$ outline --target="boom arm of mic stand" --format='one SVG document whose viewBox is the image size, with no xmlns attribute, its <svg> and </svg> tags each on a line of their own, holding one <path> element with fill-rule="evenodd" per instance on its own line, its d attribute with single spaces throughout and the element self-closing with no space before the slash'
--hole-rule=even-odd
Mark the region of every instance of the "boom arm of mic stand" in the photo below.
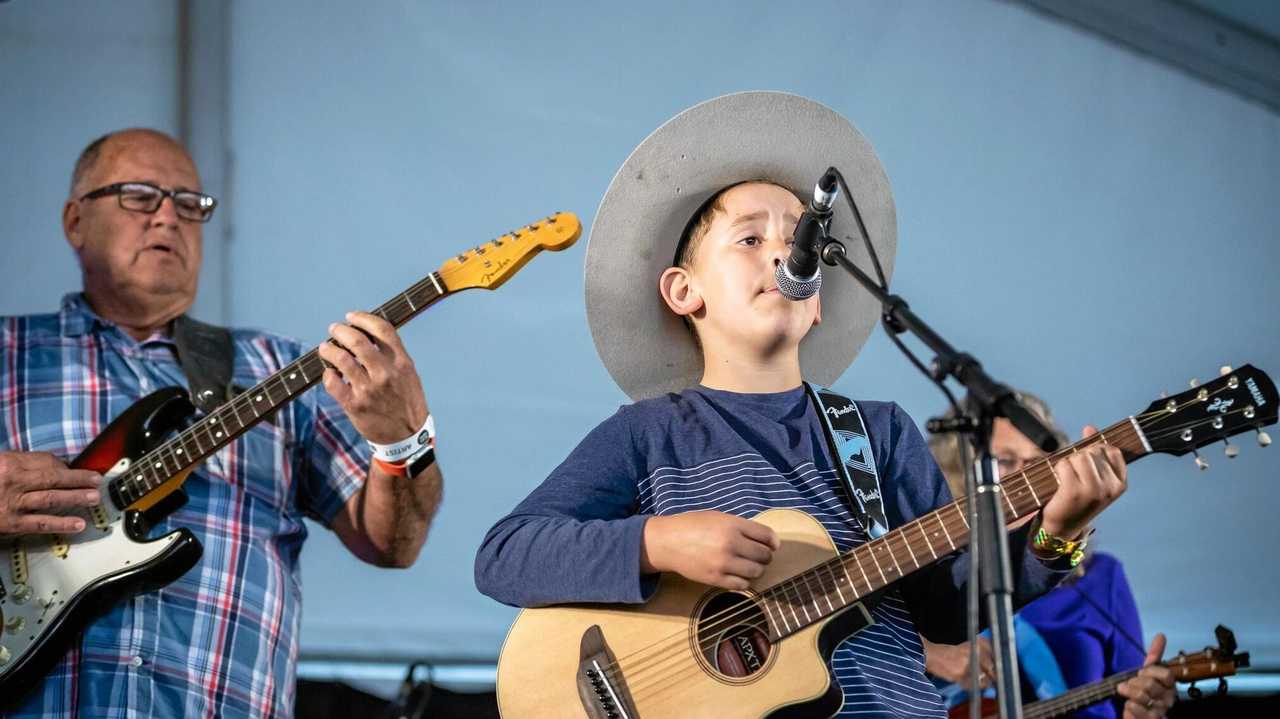
<svg viewBox="0 0 1280 719">
<path fill-rule="evenodd" d="M 1050 429 L 1025 407 L 1008 387 L 993 380 L 971 355 L 956 350 L 913 312 L 901 296 L 889 293 L 848 259 L 842 243 L 826 237 L 821 252 L 822 260 L 830 265 L 842 267 L 883 305 L 886 328 L 897 334 L 910 331 L 935 353 L 940 374 L 953 376 L 968 389 L 970 396 L 994 417 L 1005 417 L 1020 431 L 1047 453 L 1058 449 L 1058 443 Z"/>
</svg>

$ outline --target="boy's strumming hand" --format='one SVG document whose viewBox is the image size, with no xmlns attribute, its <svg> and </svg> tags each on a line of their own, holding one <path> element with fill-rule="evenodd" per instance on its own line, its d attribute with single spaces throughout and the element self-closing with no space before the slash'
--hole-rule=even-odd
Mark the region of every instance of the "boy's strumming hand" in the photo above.
<svg viewBox="0 0 1280 719">
<path fill-rule="evenodd" d="M 1078 539 L 1096 516 L 1126 490 L 1127 466 L 1119 449 L 1107 443 L 1097 443 L 1085 449 L 1081 449 L 1054 463 L 1052 469 L 1060 487 L 1043 508 L 1041 527 L 1051 535 L 1071 540 Z M 1096 428 L 1087 425 L 1082 435 L 1087 438 L 1098 433 Z"/>
<path fill-rule="evenodd" d="M 674 572 L 692 581 L 733 590 L 747 589 L 751 581 L 760 577 L 780 546 L 780 540 L 770 527 L 747 519 L 716 511 L 701 511 L 675 515 L 650 517 L 645 524 L 641 549 L 641 572 Z"/>
</svg>

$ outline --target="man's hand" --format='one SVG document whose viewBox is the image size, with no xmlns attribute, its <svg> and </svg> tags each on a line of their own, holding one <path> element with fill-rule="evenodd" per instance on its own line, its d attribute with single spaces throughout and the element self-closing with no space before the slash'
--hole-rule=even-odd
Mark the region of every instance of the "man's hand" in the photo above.
<svg viewBox="0 0 1280 719">
<path fill-rule="evenodd" d="M 95 471 L 71 469 L 51 454 L 40 452 L 0 452 L 0 534 L 74 534 L 85 529 L 85 521 L 78 517 L 59 516 L 68 511 L 96 506 L 102 500 L 98 488 L 102 479 Z"/>
<path fill-rule="evenodd" d="M 925 668 L 928 673 L 968 688 L 970 680 L 970 643 L 966 642 L 956 645 L 938 644 L 922 639 L 925 650 Z M 979 636 L 978 641 L 979 669 L 979 685 L 984 689 L 992 685 L 994 674 L 994 662 L 991 644 L 987 638 Z"/>
<path fill-rule="evenodd" d="M 718 511 L 700 511 L 668 516 L 651 516 L 645 524 L 641 550 L 641 570 L 646 573 L 673 572 L 693 581 L 732 590 L 748 589 L 751 581 L 760 577 L 781 543 L 774 531 L 766 525 Z"/>
<path fill-rule="evenodd" d="M 359 433 L 369 441 L 384 444 L 392 444 L 408 438 L 418 431 L 426 420 L 428 410 L 420 379 L 393 326 L 380 317 L 362 312 L 352 312 L 345 315 L 350 325 L 336 324 L 330 326 L 330 335 L 335 342 L 323 342 L 318 349 L 319 356 L 333 367 L 325 368 L 323 385 L 344 410 Z"/>
<path fill-rule="evenodd" d="M 1176 699 L 1174 674 L 1171 668 L 1157 664 L 1161 659 L 1167 641 L 1163 634 L 1156 634 L 1144 662 L 1144 667 L 1137 676 L 1117 686 L 1117 693 L 1126 699 L 1124 707 L 1124 719 L 1154 719 L 1164 716 Z"/>
<path fill-rule="evenodd" d="M 1041 527 L 1052 536 L 1073 540 L 1081 536 L 1093 518 L 1120 496 L 1126 489 L 1127 466 L 1119 449 L 1109 444 L 1097 443 L 1086 449 L 1075 452 L 1051 465 L 1060 486 L 1043 509 Z M 1082 435 L 1087 438 L 1098 433 L 1096 428 L 1087 425 Z"/>
</svg>

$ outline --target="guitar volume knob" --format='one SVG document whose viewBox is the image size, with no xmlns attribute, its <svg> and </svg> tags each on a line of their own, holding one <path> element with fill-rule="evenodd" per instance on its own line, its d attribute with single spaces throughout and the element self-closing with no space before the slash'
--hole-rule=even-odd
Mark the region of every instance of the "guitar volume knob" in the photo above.
<svg viewBox="0 0 1280 719">
<path fill-rule="evenodd" d="M 15 585 L 11 595 L 15 604 L 25 604 L 31 597 L 33 592 L 30 586 L 24 583 L 22 584 Z"/>
</svg>

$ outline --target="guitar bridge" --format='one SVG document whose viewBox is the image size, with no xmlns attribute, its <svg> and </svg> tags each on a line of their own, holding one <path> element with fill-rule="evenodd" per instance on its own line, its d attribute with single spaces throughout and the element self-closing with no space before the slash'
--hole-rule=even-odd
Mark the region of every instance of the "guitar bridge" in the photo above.
<svg viewBox="0 0 1280 719">
<path fill-rule="evenodd" d="M 581 641 L 580 660 L 577 671 L 576 682 L 583 705 L 590 719 L 639 719 L 614 655 L 608 646 L 598 625 L 593 625 L 584 633 Z"/>
</svg>

